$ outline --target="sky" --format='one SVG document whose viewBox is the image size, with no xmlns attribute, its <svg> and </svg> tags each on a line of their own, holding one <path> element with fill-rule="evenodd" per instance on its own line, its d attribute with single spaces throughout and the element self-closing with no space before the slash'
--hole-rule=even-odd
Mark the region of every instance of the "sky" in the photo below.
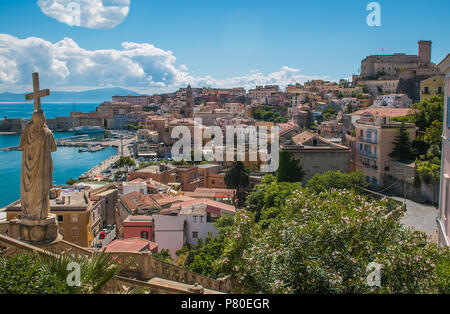
<svg viewBox="0 0 450 314">
<path fill-rule="evenodd" d="M 368 55 L 400 53 L 417 54 L 418 40 L 433 40 L 432 61 L 438 64 L 450 51 L 449 20 L 450 0 L 379 0 L 381 21 L 381 26 L 370 27 L 367 22 L 369 0 L 280 0 L 276 1 L 256 0 L 189 0 L 0 0 L 0 92 L 22 92 L 30 89 L 32 72 L 39 71 L 43 88 L 72 91 L 117 86 L 148 94 L 173 91 L 188 84 L 198 87 L 239 87 L 252 88 L 256 85 L 277 84 L 282 86 L 317 78 L 335 81 L 358 74 L 361 60 Z"/>
</svg>

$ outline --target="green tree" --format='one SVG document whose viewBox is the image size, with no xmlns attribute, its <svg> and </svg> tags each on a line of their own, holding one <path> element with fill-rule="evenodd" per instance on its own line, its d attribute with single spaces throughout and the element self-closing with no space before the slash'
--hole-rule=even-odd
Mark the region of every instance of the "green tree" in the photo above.
<svg viewBox="0 0 450 314">
<path fill-rule="evenodd" d="M 301 183 L 297 182 L 293 183 L 289 182 L 279 182 L 271 175 L 266 175 L 262 182 L 254 188 L 254 189 L 248 196 L 246 200 L 247 210 L 255 214 L 255 221 L 260 222 L 264 229 L 267 227 L 273 219 L 277 217 L 283 209 L 287 198 L 295 191 L 301 188 Z"/>
<path fill-rule="evenodd" d="M 128 166 L 130 167 L 135 165 L 135 162 L 129 157 L 121 156 L 115 163 L 116 166 L 120 168 L 122 168 L 126 166 Z"/>
<path fill-rule="evenodd" d="M 223 253 L 225 237 L 231 231 L 234 224 L 234 216 L 223 216 L 213 223 L 216 229 L 217 229 L 219 234 L 216 238 L 210 234 L 203 242 L 200 238 L 198 244 L 193 246 L 185 246 L 180 250 L 176 252 L 180 259 L 187 255 L 184 261 L 187 261 L 186 269 L 196 272 L 200 274 L 214 278 L 219 278 L 221 274 L 217 265 Z"/>
<path fill-rule="evenodd" d="M 198 239 L 198 244 L 191 249 L 189 257 L 190 263 L 184 267 L 189 270 L 206 276 L 214 278 L 218 278 L 219 274 L 215 265 L 219 260 L 223 253 L 224 245 L 224 240 L 220 237 L 213 237 L 210 233 L 203 242 L 203 239 Z"/>
<path fill-rule="evenodd" d="M 292 152 L 284 151 L 280 151 L 279 156 L 279 166 L 277 174 L 277 178 L 278 182 L 302 182 L 303 178 L 306 173 L 300 165 L 298 160 L 295 160 Z"/>
<path fill-rule="evenodd" d="M 173 264 L 174 262 L 170 253 L 168 249 L 164 249 L 159 252 L 152 255 L 152 257 L 153 257 L 160 260 Z"/>
<path fill-rule="evenodd" d="M 65 281 L 60 279 L 55 273 L 48 273 L 44 271 L 37 261 L 36 256 L 24 254 L 13 257 L 4 257 L 0 258 L 0 294 L 65 294 L 70 292 Z"/>
<path fill-rule="evenodd" d="M 113 264 L 112 256 L 102 252 L 100 253 L 94 253 L 90 258 L 56 254 L 42 255 L 38 254 L 30 255 L 25 254 L 14 257 L 0 258 L 0 293 L 51 294 L 93 294 L 101 292 L 106 283 L 120 272 L 121 267 Z M 69 285 L 67 281 L 74 269 L 70 264 L 75 263 L 80 266 L 80 280 L 79 285 Z"/>
<path fill-rule="evenodd" d="M 410 160 L 411 160 L 412 154 L 411 144 L 407 128 L 405 122 L 401 122 L 401 125 L 399 129 L 398 134 L 393 142 L 394 146 L 393 152 L 388 155 L 392 158 L 395 158 L 402 162 L 406 162 Z"/>
<path fill-rule="evenodd" d="M 435 96 L 430 99 L 426 99 L 419 103 L 414 104 L 411 108 L 416 110 L 412 115 L 414 122 L 420 131 L 426 131 L 427 128 L 431 126 L 434 121 L 442 122 L 444 114 L 443 112 L 444 106 L 444 100 L 443 96 Z"/>
<path fill-rule="evenodd" d="M 250 180 L 249 176 L 250 172 L 248 168 L 240 161 L 238 161 L 233 163 L 226 173 L 224 179 L 225 183 L 229 189 L 236 189 L 238 198 L 240 203 L 242 202 L 245 193 L 245 189 L 249 186 Z"/>
<path fill-rule="evenodd" d="M 354 191 L 342 190 L 332 190 L 318 194 L 300 189 L 290 195 L 282 212 L 273 220 L 268 228 L 262 228 L 261 224 L 255 222 L 254 214 L 245 210 L 240 211 L 236 214 L 234 228 L 226 237 L 224 252 L 218 266 L 222 273 L 232 275 L 235 293 L 340 293 L 437 293 L 445 291 L 449 273 L 445 268 L 449 264 L 445 260 L 448 256 L 448 248 L 440 249 L 421 232 L 414 232 L 403 227 L 400 220 L 403 214 L 401 207 L 389 213 L 386 200 L 372 201 Z M 367 282 L 368 274 L 367 267 L 372 261 L 381 265 L 381 287 L 368 287 Z"/>
<path fill-rule="evenodd" d="M 440 157 L 441 153 L 442 142 L 443 124 L 442 122 L 436 120 L 432 122 L 431 126 L 427 128 L 425 133 L 424 140 L 430 147 L 431 148 L 434 155 Z"/>
<path fill-rule="evenodd" d="M 422 179 L 425 184 L 437 184 L 440 179 L 440 171 L 441 161 L 439 157 L 433 156 L 422 156 L 422 158 L 417 159 L 415 162 L 416 167 L 421 179 Z"/>
<path fill-rule="evenodd" d="M 324 192 L 328 191 L 332 189 L 356 189 L 368 187 L 368 183 L 366 181 L 365 176 L 361 171 L 357 171 L 350 173 L 344 173 L 338 172 L 329 171 L 323 174 L 317 174 L 312 178 L 308 181 L 306 187 L 317 193 Z"/>
</svg>

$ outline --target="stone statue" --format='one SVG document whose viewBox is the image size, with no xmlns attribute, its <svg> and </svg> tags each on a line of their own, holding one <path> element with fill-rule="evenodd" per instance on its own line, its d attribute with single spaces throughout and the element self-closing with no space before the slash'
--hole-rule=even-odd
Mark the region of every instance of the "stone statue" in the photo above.
<svg viewBox="0 0 450 314">
<path fill-rule="evenodd" d="M 39 91 L 39 80 L 38 73 L 33 73 L 33 80 L 34 93 L 28 94 L 25 100 L 30 100 L 34 99 L 34 112 L 31 120 L 25 128 L 22 134 L 19 147 L 21 148 L 22 152 L 21 183 L 21 198 L 22 210 L 20 231 L 20 235 L 23 240 L 36 243 L 55 240 L 58 235 L 56 216 L 50 213 L 50 200 L 49 196 L 52 185 L 52 178 L 53 166 L 51 153 L 57 151 L 56 142 L 52 133 L 47 127 L 45 116 L 41 109 L 41 105 L 40 98 L 50 95 L 49 90 Z"/>
<path fill-rule="evenodd" d="M 43 111 L 35 110 L 33 114 L 31 122 L 27 124 L 22 134 L 19 147 L 22 149 L 21 189 L 22 213 L 23 218 L 34 220 L 42 220 L 48 218 L 50 213 L 49 194 L 52 187 L 52 178 L 53 166 L 51 154 L 57 150 L 55 140 L 52 133 L 45 124 L 45 117 Z"/>
</svg>

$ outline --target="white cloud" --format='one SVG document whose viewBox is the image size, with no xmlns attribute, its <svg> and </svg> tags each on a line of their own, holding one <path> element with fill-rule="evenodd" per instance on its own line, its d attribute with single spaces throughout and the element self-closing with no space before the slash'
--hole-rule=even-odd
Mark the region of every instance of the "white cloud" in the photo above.
<svg viewBox="0 0 450 314">
<path fill-rule="evenodd" d="M 71 26 L 78 26 L 95 29 L 111 29 L 122 23 L 129 13 L 130 7 L 130 0 L 38 0 L 38 5 L 44 14 L 61 22 Z"/>
<path fill-rule="evenodd" d="M 38 71 L 45 88 L 50 88 L 54 90 L 79 90 L 113 86 L 129 88 L 143 93 L 166 92 L 173 91 L 188 84 L 199 87 L 216 87 L 223 88 L 236 87 L 253 88 L 257 85 L 275 84 L 283 86 L 297 82 L 301 83 L 309 79 L 316 79 L 321 77 L 301 75 L 299 70 L 285 66 L 279 71 L 264 75 L 260 70 L 252 71 L 247 75 L 218 79 L 211 76 L 198 77 L 190 74 L 186 65 L 176 66 L 176 58 L 171 51 L 166 51 L 146 43 L 123 42 L 121 50 L 89 50 L 81 48 L 73 39 L 67 38 L 55 43 L 34 37 L 22 39 L 6 34 L 0 34 L 0 91 L 23 91 L 30 88 L 31 80 L 31 73 Z"/>
</svg>

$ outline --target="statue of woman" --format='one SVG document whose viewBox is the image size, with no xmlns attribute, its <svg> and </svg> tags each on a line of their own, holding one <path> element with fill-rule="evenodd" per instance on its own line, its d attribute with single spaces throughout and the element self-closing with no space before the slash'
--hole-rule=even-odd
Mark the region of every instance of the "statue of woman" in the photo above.
<svg viewBox="0 0 450 314">
<path fill-rule="evenodd" d="M 48 218 L 50 213 L 50 207 L 49 194 L 52 187 L 52 178 L 53 164 L 51 154 L 57 150 L 56 142 L 51 131 L 46 124 L 46 119 L 44 113 L 40 110 L 35 110 L 33 114 L 31 122 L 28 123 L 22 134 L 19 147 L 22 151 L 21 187 L 22 219 L 31 220 L 42 220 Z"/>
</svg>

